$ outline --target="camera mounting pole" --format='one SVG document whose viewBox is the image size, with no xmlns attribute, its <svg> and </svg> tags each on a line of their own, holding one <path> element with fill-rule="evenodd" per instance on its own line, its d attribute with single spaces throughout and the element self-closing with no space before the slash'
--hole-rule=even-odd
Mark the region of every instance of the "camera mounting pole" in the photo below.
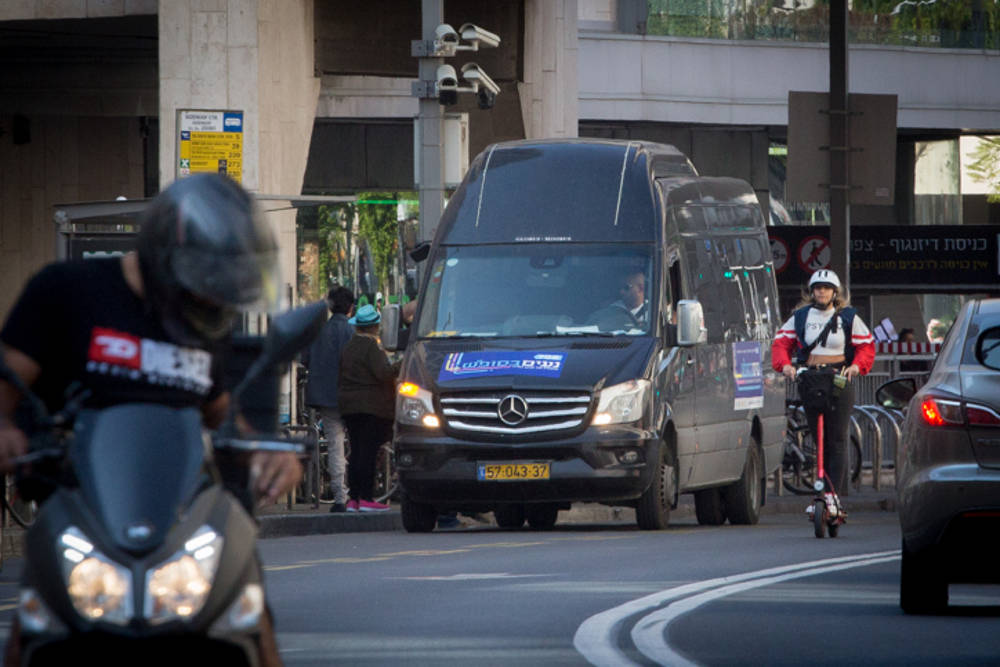
<svg viewBox="0 0 1000 667">
<path fill-rule="evenodd" d="M 416 122 L 420 125 L 421 144 L 415 157 L 420 163 L 418 242 L 432 240 L 443 209 L 444 186 L 442 153 L 443 123 L 442 109 L 435 88 L 438 68 L 445 63 L 443 56 L 449 49 L 450 40 L 438 33 L 438 27 L 443 24 L 443 0 L 421 0 L 422 41 L 412 41 L 412 53 L 419 58 L 419 79 L 414 86 L 414 93 L 419 99 L 419 110 Z"/>
</svg>

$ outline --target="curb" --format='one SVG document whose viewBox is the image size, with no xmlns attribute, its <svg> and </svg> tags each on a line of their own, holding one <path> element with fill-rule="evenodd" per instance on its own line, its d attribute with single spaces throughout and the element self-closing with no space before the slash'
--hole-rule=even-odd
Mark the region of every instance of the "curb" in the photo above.
<svg viewBox="0 0 1000 667">
<path fill-rule="evenodd" d="M 258 516 L 259 532 L 257 537 L 262 538 L 296 536 L 350 532 L 369 532 L 403 530 L 400 510 L 389 510 L 380 512 L 358 513 L 270 514 Z"/>
<path fill-rule="evenodd" d="M 329 513 L 297 514 L 291 513 L 260 515 L 258 519 L 260 528 L 259 537 L 263 539 L 305 535 L 362 532 L 403 531 L 401 515 L 397 508 L 386 512 L 333 514 Z M 560 511 L 558 525 L 598 523 L 635 526 L 635 510 L 631 508 L 606 506 L 594 503 L 577 503 L 569 510 Z M 850 512 L 896 512 L 895 493 L 882 491 L 875 494 L 850 495 L 843 500 Z M 769 495 L 761 510 L 761 515 L 782 514 L 803 514 L 812 496 L 782 495 Z M 671 514 L 672 519 L 688 519 L 695 516 L 693 496 L 685 495 Z M 496 525 L 492 521 L 484 522 L 459 514 L 460 528 L 483 528 Z"/>
</svg>

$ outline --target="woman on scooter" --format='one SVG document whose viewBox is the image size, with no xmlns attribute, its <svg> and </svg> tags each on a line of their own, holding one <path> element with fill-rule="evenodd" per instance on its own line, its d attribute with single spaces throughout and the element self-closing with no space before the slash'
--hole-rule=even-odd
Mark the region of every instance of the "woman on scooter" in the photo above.
<svg viewBox="0 0 1000 667">
<path fill-rule="evenodd" d="M 849 306 L 849 299 L 836 273 L 828 268 L 813 272 L 808 282 L 807 291 L 789 319 L 781 326 L 772 345 L 772 363 L 774 370 L 782 372 L 787 378 L 796 378 L 796 365 L 827 372 L 810 374 L 809 396 L 803 395 L 803 383 L 799 383 L 800 394 L 812 435 L 817 438 L 818 415 L 823 415 L 824 469 L 834 491 L 839 493 L 846 489 L 848 468 L 848 431 L 855 394 L 852 379 L 868 373 L 874 361 L 875 349 L 873 336 L 854 308 Z M 847 381 L 834 382 L 836 375 Z"/>
</svg>

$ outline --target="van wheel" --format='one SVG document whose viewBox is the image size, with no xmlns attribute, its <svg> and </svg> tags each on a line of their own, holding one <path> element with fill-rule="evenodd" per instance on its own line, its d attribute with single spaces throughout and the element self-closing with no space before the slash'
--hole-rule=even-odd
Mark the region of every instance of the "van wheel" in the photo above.
<svg viewBox="0 0 1000 667">
<path fill-rule="evenodd" d="M 718 488 L 699 490 L 694 493 L 696 516 L 699 524 L 704 525 L 722 525 L 726 519 L 726 511 L 721 492 Z"/>
<path fill-rule="evenodd" d="M 759 450 L 755 442 L 751 441 L 742 475 L 738 481 L 723 489 L 722 494 L 726 512 L 732 524 L 751 525 L 755 524 L 759 521 L 764 489 L 762 466 Z"/>
<path fill-rule="evenodd" d="M 434 507 L 431 505 L 416 502 L 409 499 L 407 495 L 403 494 L 401 501 L 401 517 L 403 526 L 406 531 L 412 533 L 424 533 L 433 531 L 437 521 L 437 513 Z"/>
<path fill-rule="evenodd" d="M 524 509 L 527 520 L 530 527 L 535 530 L 551 530 L 556 524 L 559 510 L 558 505 L 552 504 L 533 504 L 525 507 Z"/>
<path fill-rule="evenodd" d="M 525 509 L 523 505 L 517 504 L 498 505 L 493 511 L 495 520 L 498 526 L 505 529 L 518 529 L 523 526 L 525 519 Z"/>
<path fill-rule="evenodd" d="M 636 506 L 636 517 L 638 527 L 643 530 L 659 530 L 667 528 L 669 520 L 677 482 L 677 469 L 668 453 L 666 443 L 661 443 L 659 464 L 654 471 L 653 478 L 649 486 L 639 499 Z"/>
</svg>

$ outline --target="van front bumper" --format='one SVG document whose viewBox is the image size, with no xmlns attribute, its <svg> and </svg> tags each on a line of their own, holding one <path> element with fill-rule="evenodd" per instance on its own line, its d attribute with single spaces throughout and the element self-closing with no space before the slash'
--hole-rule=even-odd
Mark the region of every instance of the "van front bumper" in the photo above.
<svg viewBox="0 0 1000 667">
<path fill-rule="evenodd" d="M 421 503 L 455 507 L 485 507 L 505 503 L 554 502 L 601 502 L 611 504 L 632 504 L 649 486 L 659 455 L 660 440 L 652 432 L 630 427 L 590 427 L 578 436 L 566 439 L 524 443 L 475 442 L 456 439 L 440 433 L 429 435 L 424 432 L 398 432 L 395 441 L 396 460 L 400 483 L 408 498 Z M 509 462 L 549 462 L 549 479 L 507 481 L 479 481 L 478 465 Z"/>
</svg>

